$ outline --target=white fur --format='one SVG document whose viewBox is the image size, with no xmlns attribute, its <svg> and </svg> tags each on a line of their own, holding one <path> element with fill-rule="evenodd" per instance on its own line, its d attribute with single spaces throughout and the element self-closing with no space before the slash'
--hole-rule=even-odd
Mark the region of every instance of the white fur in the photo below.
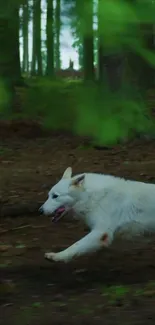
<svg viewBox="0 0 155 325">
<path fill-rule="evenodd" d="M 89 253 L 110 245 L 116 234 L 122 234 L 126 237 L 131 237 L 136 234 L 139 235 L 146 231 L 155 231 L 155 185 L 146 183 L 127 180 L 112 176 L 101 174 L 85 173 L 84 179 L 79 181 L 75 186 L 74 181 L 79 179 L 80 174 L 71 178 L 71 170 L 69 167 L 65 172 L 61 180 L 50 190 L 48 199 L 42 207 L 44 213 L 47 214 L 51 213 L 58 207 L 66 204 L 67 210 L 71 208 L 75 214 L 87 224 L 90 228 L 90 233 L 83 238 L 66 249 L 58 253 L 46 253 L 44 257 L 58 261 L 62 261 L 66 262 L 77 256 Z M 56 193 L 60 196 L 56 199 L 51 198 L 52 193 Z"/>
</svg>

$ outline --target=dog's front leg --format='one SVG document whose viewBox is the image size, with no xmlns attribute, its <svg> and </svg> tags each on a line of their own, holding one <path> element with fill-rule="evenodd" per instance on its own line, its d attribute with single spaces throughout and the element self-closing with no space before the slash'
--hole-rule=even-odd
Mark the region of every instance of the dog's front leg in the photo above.
<svg viewBox="0 0 155 325">
<path fill-rule="evenodd" d="M 50 260 L 67 262 L 71 260 L 72 258 L 96 251 L 102 248 L 107 246 L 111 243 L 112 239 L 112 238 L 109 234 L 105 232 L 101 232 L 100 230 L 92 230 L 90 233 L 66 249 L 60 252 L 56 253 L 51 252 L 45 254 L 45 258 Z"/>
</svg>

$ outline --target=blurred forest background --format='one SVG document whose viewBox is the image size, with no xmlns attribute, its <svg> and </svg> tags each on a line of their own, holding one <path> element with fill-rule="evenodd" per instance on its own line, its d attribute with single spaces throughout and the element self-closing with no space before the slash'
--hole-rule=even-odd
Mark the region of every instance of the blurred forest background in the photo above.
<svg viewBox="0 0 155 325">
<path fill-rule="evenodd" d="M 9 119 L 33 119 L 37 120 L 50 129 L 67 129 L 79 134 L 90 136 L 100 143 L 113 143 L 132 136 L 145 134 L 154 137 L 155 131 L 153 113 L 155 76 L 154 72 L 155 62 L 155 1 L 150 0 L 9 0 L 1 1 L 0 22 L 0 39 L 1 43 L 0 52 L 0 118 L 4 120 Z M 74 68 L 74 60 L 70 59 L 68 51 L 68 68 L 63 68 L 63 58 L 65 46 L 67 55 L 67 46 L 68 39 L 64 38 L 63 45 L 60 41 L 62 34 L 66 28 L 70 31 L 72 44 L 77 53 L 78 62 Z"/>
<path fill-rule="evenodd" d="M 44 259 L 44 253 L 50 251 L 59 251 L 68 247 L 88 233 L 88 229 L 79 221 L 72 222 L 72 212 L 58 223 L 51 225 L 51 219 L 39 215 L 38 210 L 47 198 L 50 189 L 60 178 L 67 166 L 72 166 L 74 175 L 87 172 L 102 173 L 155 184 L 155 0 L 0 0 L 0 236 L 0 325 L 58 325 L 62 324 L 75 325 L 84 324 L 155 325 L 155 236 L 137 237 L 130 241 L 119 241 L 111 248 L 100 252 L 94 257 L 86 256 L 73 261 L 70 265 L 50 263 Z"/>
</svg>

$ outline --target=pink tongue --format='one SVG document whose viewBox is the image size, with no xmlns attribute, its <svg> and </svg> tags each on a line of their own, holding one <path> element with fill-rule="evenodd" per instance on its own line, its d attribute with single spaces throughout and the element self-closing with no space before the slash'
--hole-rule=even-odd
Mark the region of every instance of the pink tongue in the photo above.
<svg viewBox="0 0 155 325">
<path fill-rule="evenodd" d="M 62 207 L 57 210 L 59 212 L 63 212 L 64 210 L 64 208 Z"/>
</svg>

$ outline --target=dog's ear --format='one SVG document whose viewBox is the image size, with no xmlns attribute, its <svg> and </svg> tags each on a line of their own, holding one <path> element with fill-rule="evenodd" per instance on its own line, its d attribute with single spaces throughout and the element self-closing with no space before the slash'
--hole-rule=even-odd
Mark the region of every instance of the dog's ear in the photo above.
<svg viewBox="0 0 155 325">
<path fill-rule="evenodd" d="M 72 168 L 70 167 L 68 167 L 65 171 L 62 177 L 64 179 L 65 178 L 66 179 L 71 178 L 72 174 Z"/>
<path fill-rule="evenodd" d="M 73 180 L 72 179 L 71 186 L 72 186 L 80 188 L 82 187 L 84 182 L 85 176 L 85 174 L 79 176 L 78 177 Z"/>
</svg>

